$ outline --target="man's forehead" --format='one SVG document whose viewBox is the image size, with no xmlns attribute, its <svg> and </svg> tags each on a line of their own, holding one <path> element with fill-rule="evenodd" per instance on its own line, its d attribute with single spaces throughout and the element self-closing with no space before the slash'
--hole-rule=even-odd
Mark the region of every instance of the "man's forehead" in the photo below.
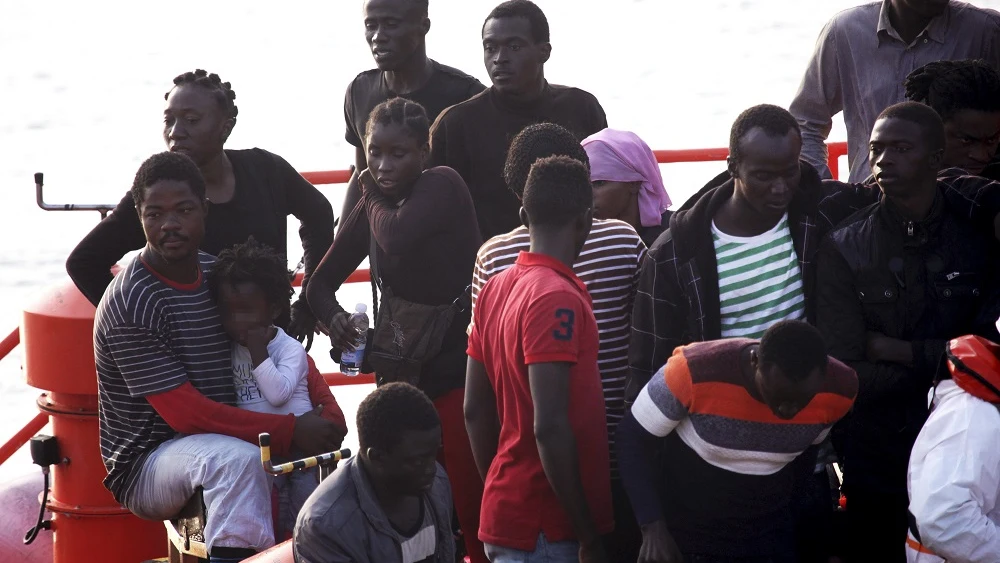
<svg viewBox="0 0 1000 563">
<path fill-rule="evenodd" d="M 487 20 L 483 28 L 483 40 L 489 39 L 496 41 L 505 41 L 513 39 L 522 39 L 528 41 L 532 41 L 532 33 L 531 22 L 525 17 L 516 16 L 514 17 L 507 17 L 491 18 Z"/>
<path fill-rule="evenodd" d="M 439 426 L 432 429 L 422 430 L 407 429 L 402 432 L 398 443 L 393 449 L 397 455 L 411 455 L 423 453 L 424 450 L 433 449 L 437 448 L 441 439 L 441 428 Z"/>
<path fill-rule="evenodd" d="M 773 163 L 785 165 L 793 161 L 797 163 L 801 150 L 801 139 L 797 131 L 790 128 L 785 134 L 776 134 L 759 127 L 755 127 L 748 131 L 741 140 L 740 148 L 743 155 L 743 159 L 747 164 L 756 163 L 764 164 Z"/>
<path fill-rule="evenodd" d="M 874 124 L 870 142 L 908 142 L 913 143 L 921 141 L 923 136 L 923 131 L 919 124 L 909 120 L 895 117 L 888 117 L 877 120 Z"/>
</svg>

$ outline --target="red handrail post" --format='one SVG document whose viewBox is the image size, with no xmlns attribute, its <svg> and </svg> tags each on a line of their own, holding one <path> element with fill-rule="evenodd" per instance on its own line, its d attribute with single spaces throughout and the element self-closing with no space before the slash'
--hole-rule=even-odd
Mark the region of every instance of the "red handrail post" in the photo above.
<svg viewBox="0 0 1000 563">
<path fill-rule="evenodd" d="M 828 166 L 831 173 L 831 177 L 835 180 L 840 180 L 839 165 L 839 158 L 847 154 L 847 143 L 845 142 L 828 143 Z"/>
<path fill-rule="evenodd" d="M 27 424 L 16 433 L 4 444 L 0 448 L 0 466 L 4 463 L 32 437 L 36 434 L 47 424 L 49 419 L 48 414 L 44 413 L 39 413 L 27 423 Z"/>
<path fill-rule="evenodd" d="M 0 344 L 0 359 L 5 357 L 15 348 L 20 344 L 20 332 L 19 328 L 15 327 L 10 334 L 7 335 Z"/>
</svg>

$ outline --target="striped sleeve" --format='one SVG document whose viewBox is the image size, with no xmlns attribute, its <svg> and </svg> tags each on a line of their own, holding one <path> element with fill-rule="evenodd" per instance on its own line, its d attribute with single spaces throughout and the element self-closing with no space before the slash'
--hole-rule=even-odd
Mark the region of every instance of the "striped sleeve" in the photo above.
<svg viewBox="0 0 1000 563">
<path fill-rule="evenodd" d="M 495 236 L 482 245 L 477 253 L 472 279 L 471 290 L 471 303 L 472 319 L 466 333 L 471 334 L 475 320 L 475 312 L 480 293 L 491 277 L 504 271 L 514 265 L 520 251 L 529 249 L 529 240 L 526 228 L 520 227 L 509 233 Z"/>
<path fill-rule="evenodd" d="M 671 433 L 689 414 L 689 408 L 692 398 L 692 385 L 690 373 L 682 355 L 678 353 L 652 377 L 640 393 L 632 407 L 632 414 L 644 429 L 655 436 L 664 437 Z"/>
<path fill-rule="evenodd" d="M 167 347 L 161 338 L 155 337 L 147 328 L 128 325 L 108 326 L 105 334 L 106 350 L 101 352 L 111 354 L 131 397 L 140 397 L 170 391 L 188 381 L 186 369 L 182 362 Z"/>
</svg>

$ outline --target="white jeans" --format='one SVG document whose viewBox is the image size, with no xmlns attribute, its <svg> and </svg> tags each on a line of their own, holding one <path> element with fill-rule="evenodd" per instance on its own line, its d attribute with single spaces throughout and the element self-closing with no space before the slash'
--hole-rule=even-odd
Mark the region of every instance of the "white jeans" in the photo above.
<svg viewBox="0 0 1000 563">
<path fill-rule="evenodd" d="M 261 466 L 259 449 L 251 444 L 233 437 L 215 434 L 198 434 L 174 438 L 158 446 L 146 460 L 131 491 L 127 494 L 126 507 L 139 517 L 154 520 L 164 520 L 175 516 L 191 498 L 198 486 L 203 487 L 206 510 L 205 540 L 209 552 L 215 547 L 251 548 L 259 551 L 274 546 L 271 498 L 271 481 Z"/>
</svg>

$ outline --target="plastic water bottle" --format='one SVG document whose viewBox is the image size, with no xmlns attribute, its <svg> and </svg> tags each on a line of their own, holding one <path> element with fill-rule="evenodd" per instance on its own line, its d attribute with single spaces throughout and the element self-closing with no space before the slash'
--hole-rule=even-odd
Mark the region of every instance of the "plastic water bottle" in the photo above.
<svg viewBox="0 0 1000 563">
<path fill-rule="evenodd" d="M 355 312 L 350 316 L 349 325 L 357 332 L 357 337 L 355 343 L 355 351 L 342 351 L 340 364 L 342 373 L 352 377 L 358 375 L 364 358 L 369 320 L 367 313 L 367 305 L 363 303 L 356 304 Z"/>
</svg>

